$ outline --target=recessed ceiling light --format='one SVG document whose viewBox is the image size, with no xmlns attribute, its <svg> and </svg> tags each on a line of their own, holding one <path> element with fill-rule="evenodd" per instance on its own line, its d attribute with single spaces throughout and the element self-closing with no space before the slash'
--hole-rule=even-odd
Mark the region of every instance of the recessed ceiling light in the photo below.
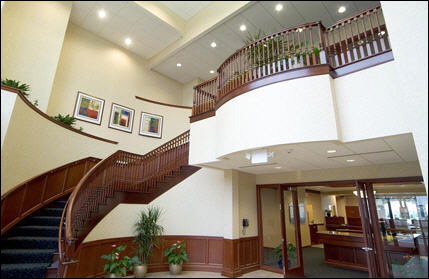
<svg viewBox="0 0 429 279">
<path fill-rule="evenodd" d="M 275 8 L 276 11 L 281 11 L 283 9 L 283 5 L 279 3 L 279 4 L 276 5 Z"/>
<path fill-rule="evenodd" d="M 338 151 L 334 150 L 328 150 L 327 153 L 336 153 Z"/>
<path fill-rule="evenodd" d="M 245 26 L 244 24 L 240 26 L 240 30 L 243 31 L 245 31 L 247 29 L 246 24 Z"/>
<path fill-rule="evenodd" d="M 209 45 L 213 48 L 217 46 L 216 42 L 213 41 L 213 42 Z"/>
<path fill-rule="evenodd" d="M 283 167 L 279 166 L 276 166 L 275 169 L 281 169 Z"/>
<path fill-rule="evenodd" d="M 106 17 L 106 13 L 105 10 L 101 9 L 103 10 L 99 10 L 98 13 L 99 18 L 105 18 Z"/>
<path fill-rule="evenodd" d="M 181 67 L 183 65 L 181 63 L 177 63 L 176 65 L 177 67 Z"/>
<path fill-rule="evenodd" d="M 348 159 L 345 161 L 350 162 L 354 162 L 356 160 L 352 159 Z"/>
<path fill-rule="evenodd" d="M 304 30 L 302 28 L 298 28 L 297 31 L 298 32 L 302 32 Z"/>
<path fill-rule="evenodd" d="M 130 45 L 132 42 L 133 41 L 129 38 L 126 38 L 124 42 L 125 42 L 126 45 Z"/>
<path fill-rule="evenodd" d="M 210 74 L 213 74 L 215 71 L 214 70 L 210 70 Z"/>
<path fill-rule="evenodd" d="M 346 7 L 345 6 L 341 6 L 338 8 L 338 12 L 340 13 L 344 13 L 346 11 Z"/>
</svg>

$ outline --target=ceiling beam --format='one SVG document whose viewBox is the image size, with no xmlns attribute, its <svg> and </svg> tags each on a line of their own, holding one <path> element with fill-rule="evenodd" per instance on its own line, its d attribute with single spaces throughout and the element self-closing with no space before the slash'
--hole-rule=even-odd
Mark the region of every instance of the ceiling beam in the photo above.
<svg viewBox="0 0 429 279">
<path fill-rule="evenodd" d="M 158 53 L 149 60 L 149 67 L 152 69 L 191 43 L 209 32 L 209 31 L 218 26 L 251 5 L 255 4 L 255 2 L 249 1 L 214 1 L 204 8 L 185 23 L 185 31 L 182 37 Z M 135 1 L 138 2 L 147 2 L 145 1 Z"/>
</svg>

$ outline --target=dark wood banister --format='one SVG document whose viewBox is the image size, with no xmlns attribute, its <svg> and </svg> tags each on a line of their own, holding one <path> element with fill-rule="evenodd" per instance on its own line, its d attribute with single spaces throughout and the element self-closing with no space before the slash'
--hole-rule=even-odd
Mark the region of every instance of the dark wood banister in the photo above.
<svg viewBox="0 0 429 279">
<path fill-rule="evenodd" d="M 72 264 L 77 262 L 72 260 L 73 254 L 83 240 L 79 233 L 82 228 L 75 226 L 85 226 L 85 218 L 89 218 L 90 210 L 96 210 L 99 202 L 109 193 L 114 195 L 115 192 L 146 193 L 150 194 L 157 189 L 150 190 L 156 186 L 156 182 L 184 166 L 188 165 L 189 135 L 189 130 L 178 136 L 155 149 L 143 155 L 133 153 L 119 150 L 103 160 L 93 167 L 80 181 L 71 195 L 67 205 L 64 209 L 62 219 L 65 220 L 65 228 L 64 237 L 62 234 L 62 228 L 60 228 L 59 241 L 65 247 L 58 246 L 61 251 L 59 272 L 59 276 L 63 275 L 67 268 L 67 264 Z M 103 193 L 93 192 L 94 187 L 103 187 Z M 89 199 L 93 193 L 98 193 L 93 198 L 95 201 Z M 86 204 L 88 201 L 90 205 Z"/>
</svg>

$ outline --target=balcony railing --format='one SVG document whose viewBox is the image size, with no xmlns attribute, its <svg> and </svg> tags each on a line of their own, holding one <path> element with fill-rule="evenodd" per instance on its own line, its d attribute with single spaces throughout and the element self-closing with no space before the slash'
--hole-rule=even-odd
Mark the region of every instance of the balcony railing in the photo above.
<svg viewBox="0 0 429 279">
<path fill-rule="evenodd" d="M 191 121 L 214 115 L 215 110 L 227 100 L 240 94 L 236 90 L 254 82 L 281 73 L 290 73 L 296 69 L 327 65 L 331 71 L 371 57 L 390 51 L 390 46 L 381 6 L 379 5 L 346 19 L 342 20 L 327 28 L 320 22 L 313 22 L 287 29 L 265 37 L 241 48 L 228 58 L 217 70 L 218 76 L 194 87 L 193 111 Z M 276 78 L 272 82 L 278 82 L 281 78 Z M 249 91 L 255 87 L 248 87 Z"/>
</svg>

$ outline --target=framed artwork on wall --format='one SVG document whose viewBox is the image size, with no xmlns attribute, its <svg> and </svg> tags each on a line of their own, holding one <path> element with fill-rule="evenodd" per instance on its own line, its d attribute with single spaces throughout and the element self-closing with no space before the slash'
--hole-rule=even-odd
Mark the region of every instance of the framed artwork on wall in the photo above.
<svg viewBox="0 0 429 279">
<path fill-rule="evenodd" d="M 163 116 L 142 112 L 141 115 L 140 127 L 139 132 L 140 135 L 152 137 L 161 138 L 162 136 Z"/>
<path fill-rule="evenodd" d="M 132 133 L 132 129 L 134 118 L 134 109 L 129 108 L 122 106 L 118 104 L 112 103 L 112 104 L 109 123 L 109 128 L 120 130 L 125 132 Z"/>
<path fill-rule="evenodd" d="M 74 110 L 74 118 L 99 125 L 101 124 L 102 117 L 104 106 L 104 100 L 84 93 L 82 92 L 78 92 Z"/>
<path fill-rule="evenodd" d="M 306 222 L 305 207 L 306 206 L 302 203 L 299 203 L 299 207 L 298 205 L 299 211 L 300 223 L 302 224 Z M 294 224 L 294 219 L 293 204 L 291 203 L 289 203 L 289 207 L 290 221 L 291 224 Z"/>
</svg>

